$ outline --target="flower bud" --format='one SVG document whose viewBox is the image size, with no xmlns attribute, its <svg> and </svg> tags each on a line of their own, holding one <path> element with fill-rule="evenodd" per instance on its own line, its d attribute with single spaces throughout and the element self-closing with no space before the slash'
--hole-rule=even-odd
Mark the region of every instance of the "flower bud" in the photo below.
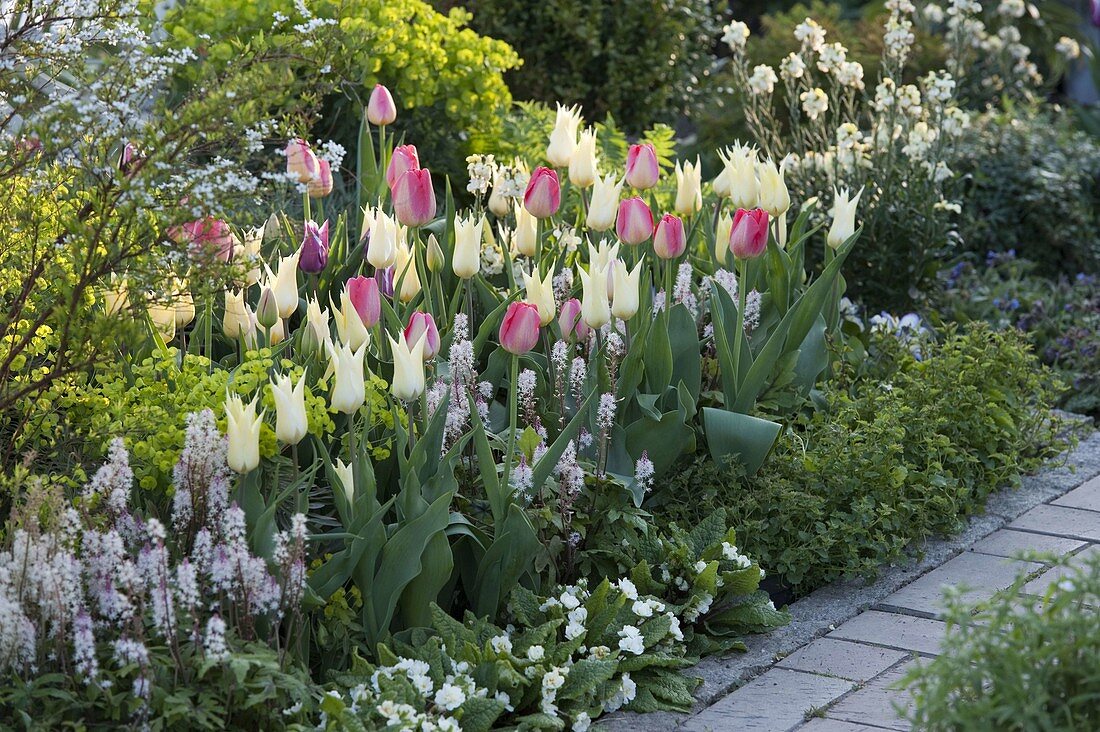
<svg viewBox="0 0 1100 732">
<path fill-rule="evenodd" d="M 538 342 L 541 320 L 538 308 L 529 302 L 512 302 L 506 312 L 499 331 L 499 340 L 504 349 L 510 353 L 517 355 L 521 355 L 531 350 Z"/>
<path fill-rule="evenodd" d="M 655 187 L 659 180 L 660 170 L 655 150 L 651 142 L 631 145 L 627 154 L 625 181 L 635 189 L 644 190 Z"/>
<path fill-rule="evenodd" d="M 298 293 L 297 274 L 301 249 L 288 256 L 280 259 L 277 275 L 273 273 L 266 263 L 263 264 L 266 274 L 266 281 L 272 288 L 278 308 L 280 318 L 288 318 L 297 310 L 299 302 Z"/>
<path fill-rule="evenodd" d="M 311 340 L 318 347 L 331 342 L 331 333 L 329 327 L 329 311 L 321 307 L 315 296 L 307 304 L 306 314 L 307 330 L 311 335 Z"/>
<path fill-rule="evenodd" d="M 404 330 L 405 341 L 415 343 L 423 339 L 422 357 L 424 361 L 430 360 L 438 354 L 440 346 L 440 336 L 434 319 L 430 313 L 415 311 L 410 316 L 409 322 Z"/>
<path fill-rule="evenodd" d="M 337 459 L 334 469 L 349 504 L 354 503 L 355 490 L 353 466 L 354 460 L 352 464 L 345 463 L 342 459 Z"/>
<path fill-rule="evenodd" d="M 554 271 L 552 266 L 543 279 L 539 278 L 537 271 L 533 274 L 523 273 L 527 302 L 536 306 L 540 316 L 540 326 L 547 326 L 555 316 L 556 305 L 553 288 Z"/>
<path fill-rule="evenodd" d="M 329 224 L 327 220 L 319 227 L 313 220 L 307 220 L 304 225 L 304 236 L 298 261 L 298 265 L 301 270 L 309 274 L 318 274 L 324 270 L 328 262 L 329 246 Z"/>
<path fill-rule="evenodd" d="M 581 189 L 587 188 L 592 185 L 598 174 L 596 152 L 596 130 L 592 128 L 581 132 L 579 144 L 569 163 L 569 178 L 571 183 Z"/>
<path fill-rule="evenodd" d="M 654 235 L 654 252 L 661 259 L 674 259 L 682 255 L 686 249 L 686 240 L 683 222 L 679 217 L 671 214 L 665 214 L 658 223 Z"/>
<path fill-rule="evenodd" d="M 572 298 L 563 303 L 559 317 L 559 325 L 563 339 L 571 342 L 574 338 L 579 341 L 586 340 L 591 330 L 582 318 L 582 306 L 580 300 Z"/>
<path fill-rule="evenodd" d="M 476 275 L 480 269 L 481 239 L 484 219 L 465 219 L 456 215 L 454 224 L 455 238 L 455 247 L 452 256 L 452 270 L 456 276 L 464 280 L 469 279 Z"/>
<path fill-rule="evenodd" d="M 298 138 L 290 141 L 284 151 L 287 163 L 287 173 L 297 179 L 298 183 L 307 184 L 319 173 L 319 161 L 308 143 L 302 139 Z"/>
<path fill-rule="evenodd" d="M 611 311 L 614 316 L 625 321 L 631 319 L 637 312 L 639 308 L 639 297 L 640 277 L 643 261 L 639 261 L 632 270 L 628 271 L 627 266 L 621 261 L 616 261 L 613 266 L 614 286 L 614 296 Z"/>
<path fill-rule="evenodd" d="M 318 161 L 319 169 L 317 175 L 307 183 L 307 192 L 310 198 L 322 198 L 327 196 L 332 192 L 333 186 L 333 180 L 329 160 L 322 159 Z"/>
<path fill-rule="evenodd" d="M 405 171 L 397 180 L 392 191 L 394 212 L 398 221 L 407 226 L 421 226 L 433 220 L 436 213 L 436 201 L 430 171 L 426 169 Z"/>
<path fill-rule="evenodd" d="M 516 251 L 527 257 L 535 257 L 537 253 L 538 238 L 537 231 L 537 219 L 518 202 L 515 207 L 516 227 L 513 240 Z"/>
<path fill-rule="evenodd" d="M 363 369 L 363 363 L 366 346 L 362 345 L 354 352 L 349 344 L 341 343 L 338 347 L 326 341 L 326 348 L 328 352 L 332 371 L 336 375 L 330 396 L 330 402 L 332 409 L 345 414 L 353 414 L 365 403 L 365 387 Z"/>
<path fill-rule="evenodd" d="M 260 464 L 259 443 L 263 414 L 256 415 L 256 397 L 246 406 L 240 397 L 235 394 L 227 395 L 225 406 L 228 440 L 227 461 L 230 468 L 241 474 L 248 473 Z"/>
<path fill-rule="evenodd" d="M 393 123 L 397 115 L 396 107 L 392 96 L 387 87 L 381 84 L 376 84 L 370 95 L 366 111 L 367 118 L 370 123 L 377 126 L 385 126 Z"/>
<path fill-rule="evenodd" d="M 106 313 L 109 317 L 129 308 L 129 297 L 127 281 L 112 274 L 109 279 L 107 285 L 102 292 Z"/>
<path fill-rule="evenodd" d="M 398 146 L 394 149 L 386 172 L 386 179 L 387 185 L 392 191 L 398 179 L 406 172 L 420 169 L 417 148 L 412 144 Z"/>
<path fill-rule="evenodd" d="M 839 190 L 834 189 L 834 195 L 833 222 L 827 236 L 827 245 L 835 249 L 839 247 L 855 233 L 855 215 L 859 200 L 863 191 L 862 187 L 851 199 L 848 189 L 844 188 Z"/>
<path fill-rule="evenodd" d="M 410 347 L 403 332 L 397 340 L 389 338 L 394 361 L 394 374 L 390 385 L 391 393 L 395 398 L 407 401 L 411 401 L 417 398 L 425 391 L 425 379 L 423 361 L 423 353 L 425 345 L 425 336 L 423 335 Z"/>
<path fill-rule="evenodd" d="M 408 246 L 403 243 L 398 247 L 394 268 L 394 276 L 395 286 L 399 285 L 398 299 L 404 303 L 411 302 L 421 291 L 422 287 L 413 253 Z"/>
<path fill-rule="evenodd" d="M 289 376 L 276 373 L 271 378 L 271 388 L 276 407 L 276 419 L 275 436 L 281 442 L 288 445 L 295 445 L 304 438 L 308 430 L 308 423 L 304 391 L 306 379 L 304 373 L 300 376 L 297 384 L 293 385 Z"/>
<path fill-rule="evenodd" d="M 226 289 L 224 312 L 222 322 L 224 336 L 235 340 L 243 332 L 247 332 L 250 324 L 250 317 L 247 312 L 244 302 L 244 290 L 234 292 Z"/>
<path fill-rule="evenodd" d="M 621 180 L 617 181 L 614 175 L 610 174 L 603 178 L 597 177 L 594 182 L 592 197 L 586 219 L 586 226 L 593 231 L 605 231 L 615 226 L 619 205 L 619 198 L 623 184 Z"/>
<path fill-rule="evenodd" d="M 701 167 L 698 157 L 694 164 L 685 161 L 682 166 L 678 161 L 675 170 L 677 182 L 677 193 L 674 208 L 677 213 L 688 217 L 702 208 L 701 179 Z"/>
<path fill-rule="evenodd" d="M 611 314 L 607 291 L 609 270 L 605 267 L 600 267 L 597 262 L 591 260 L 588 273 L 584 269 L 579 270 L 582 283 L 582 302 L 581 315 L 585 323 L 591 328 L 598 329 L 610 322 Z"/>
<path fill-rule="evenodd" d="M 617 237 L 624 243 L 631 245 L 639 244 L 647 240 L 653 233 L 653 217 L 649 206 L 639 197 L 634 197 L 623 200 L 620 204 L 616 224 Z"/>
<path fill-rule="evenodd" d="M 768 233 L 768 212 L 762 209 L 754 209 L 750 210 L 738 209 L 733 218 L 729 244 L 730 250 L 737 259 L 750 259 L 760 256 L 767 249 Z"/>
<path fill-rule="evenodd" d="M 273 290 L 269 285 L 265 284 L 262 288 L 256 311 L 257 322 L 262 326 L 269 329 L 275 326 L 280 320 L 277 302 L 275 294 Z"/>
<path fill-rule="evenodd" d="M 335 304 L 330 301 L 331 311 L 337 327 L 337 331 L 341 342 L 347 343 L 352 350 L 356 350 L 362 346 L 370 344 L 370 334 L 351 300 L 348 290 L 346 288 L 341 294 L 341 305 L 338 309 Z"/>
<path fill-rule="evenodd" d="M 560 206 L 560 185 L 556 171 L 545 167 L 539 167 L 531 175 L 524 196 L 524 206 L 529 213 L 537 218 L 548 218 L 557 212 Z"/>
<path fill-rule="evenodd" d="M 429 235 L 426 248 L 426 265 L 429 271 L 433 273 L 437 273 L 442 270 L 445 264 L 445 259 L 444 254 L 434 233 Z"/>
<path fill-rule="evenodd" d="M 196 314 L 196 310 L 193 297 L 187 283 L 179 279 L 175 279 L 173 287 L 173 303 L 175 326 L 178 328 L 184 328 L 194 320 Z"/>
<path fill-rule="evenodd" d="M 353 306 L 365 327 L 372 328 L 380 319 L 381 308 L 379 286 L 376 279 L 360 275 L 347 281 L 346 290 Z"/>
<path fill-rule="evenodd" d="M 366 257 L 369 263 L 377 269 L 385 269 L 392 266 L 395 260 L 398 239 L 402 236 L 397 222 L 380 209 L 370 213 L 370 222 Z"/>
<path fill-rule="evenodd" d="M 175 308 L 173 304 L 160 301 L 149 304 L 147 309 L 148 315 L 153 325 L 163 338 L 168 341 L 174 338 L 176 330 Z"/>
<path fill-rule="evenodd" d="M 778 217 L 787 211 L 790 206 L 790 196 L 784 178 L 784 172 L 770 159 L 756 166 L 759 183 L 759 207 L 766 211 L 771 217 Z"/>
<path fill-rule="evenodd" d="M 577 131 L 581 121 L 579 106 L 565 107 L 558 103 L 557 108 L 555 126 L 550 136 L 546 156 L 551 165 L 556 168 L 563 168 L 569 165 L 576 150 L 577 142 L 576 143 Z"/>
<path fill-rule="evenodd" d="M 502 173 L 498 172 L 494 178 L 494 184 L 488 202 L 488 208 L 495 216 L 503 218 L 508 214 L 512 206 L 510 198 L 504 195 L 500 189 L 504 186 Z"/>
<path fill-rule="evenodd" d="M 729 264 L 729 258 L 730 252 L 729 245 L 732 228 L 732 218 L 728 213 L 724 212 L 720 214 L 717 222 L 715 234 L 715 255 L 719 264 L 724 265 Z"/>
</svg>

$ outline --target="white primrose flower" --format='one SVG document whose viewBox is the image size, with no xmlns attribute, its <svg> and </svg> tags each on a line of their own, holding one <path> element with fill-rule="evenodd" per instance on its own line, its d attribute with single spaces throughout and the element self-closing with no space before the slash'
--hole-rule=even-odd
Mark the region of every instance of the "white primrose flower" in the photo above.
<svg viewBox="0 0 1100 732">
<path fill-rule="evenodd" d="M 542 661 L 545 657 L 545 650 L 543 646 L 539 645 L 533 645 L 527 651 L 527 657 L 530 661 L 537 662 Z"/>
<path fill-rule="evenodd" d="M 631 625 L 626 625 L 617 633 L 620 638 L 618 645 L 619 649 L 625 652 L 640 656 L 645 650 L 644 640 L 638 628 Z"/>
<path fill-rule="evenodd" d="M 449 711 L 453 711 L 463 704 L 466 700 L 466 695 L 461 688 L 453 684 L 445 683 L 436 694 L 433 701 L 436 705 Z"/>
<path fill-rule="evenodd" d="M 490 646 L 493 651 L 498 654 L 511 653 L 512 649 L 512 643 L 510 639 L 507 635 L 501 635 L 490 638 Z"/>
</svg>

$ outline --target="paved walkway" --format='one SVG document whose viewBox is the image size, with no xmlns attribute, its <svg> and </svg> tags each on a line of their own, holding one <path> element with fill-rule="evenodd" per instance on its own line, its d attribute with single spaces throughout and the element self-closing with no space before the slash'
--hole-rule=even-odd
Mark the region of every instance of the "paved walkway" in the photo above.
<svg viewBox="0 0 1100 732">
<path fill-rule="evenodd" d="M 1016 558 L 1020 552 L 1038 551 L 1082 557 L 1100 550 L 1100 434 L 1096 432 L 1068 458 L 1076 473 L 1061 468 L 1026 479 L 1023 489 L 1014 493 L 1002 492 L 990 500 L 989 514 L 974 519 L 960 541 L 932 542 L 933 561 L 889 570 L 871 586 L 858 589 L 843 583 L 821 590 L 791 607 L 795 635 L 809 636 L 789 651 L 774 651 L 775 639 L 758 642 L 760 652 L 772 651 L 771 662 L 753 677 L 751 659 L 707 659 L 697 668 L 704 679 L 699 704 L 692 715 L 626 715 L 608 721 L 611 730 L 682 730 L 686 732 L 876 732 L 909 729 L 894 707 L 911 703 L 907 693 L 892 687 L 912 666 L 937 655 L 946 625 L 939 619 L 944 586 L 964 588 L 966 598 L 979 602 L 1011 584 L 1021 571 L 1035 575 L 1025 589 L 1041 596 L 1059 573 L 1045 565 Z M 870 592 L 872 601 L 850 610 L 842 623 L 820 625 L 830 602 L 842 602 L 844 595 Z M 735 691 L 714 693 L 723 684 Z M 912 575 L 898 582 L 898 572 Z"/>
</svg>

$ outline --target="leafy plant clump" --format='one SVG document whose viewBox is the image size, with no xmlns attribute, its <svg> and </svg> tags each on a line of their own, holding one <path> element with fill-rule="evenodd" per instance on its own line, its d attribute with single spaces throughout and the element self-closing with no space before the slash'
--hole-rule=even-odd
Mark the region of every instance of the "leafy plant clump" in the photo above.
<svg viewBox="0 0 1100 732">
<path fill-rule="evenodd" d="M 1043 729 L 1085 732 L 1100 727 L 1100 637 L 1096 628 L 1096 608 L 1100 603 L 1100 558 L 1079 556 L 1055 561 L 1058 579 L 1038 598 L 1026 586 L 1031 577 L 1024 573 L 1013 585 L 986 603 L 973 605 L 948 595 L 946 618 L 947 628 L 940 656 L 916 667 L 905 680 L 916 701 L 910 717 L 915 728 L 932 731 L 997 729 L 1009 732 Z M 1031 557 L 1053 562 L 1050 557 Z"/>
</svg>

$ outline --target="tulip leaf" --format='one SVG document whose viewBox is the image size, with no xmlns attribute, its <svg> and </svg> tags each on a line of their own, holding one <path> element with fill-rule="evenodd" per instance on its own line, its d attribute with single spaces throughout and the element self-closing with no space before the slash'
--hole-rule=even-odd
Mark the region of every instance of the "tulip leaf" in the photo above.
<svg viewBox="0 0 1100 732">
<path fill-rule="evenodd" d="M 431 625 L 431 604 L 439 601 L 441 591 L 450 579 L 454 566 L 454 560 L 446 529 L 449 522 L 448 516 L 448 524 L 432 536 L 425 547 L 421 558 L 422 568 L 407 584 L 401 594 L 398 604 L 400 611 L 399 616 L 405 627 L 426 627 Z M 445 497 L 449 500 L 450 494 Z"/>
<path fill-rule="evenodd" d="M 695 321 L 685 305 L 680 303 L 673 307 L 670 316 L 669 335 L 673 367 L 670 384 L 678 384 L 682 382 L 688 389 L 694 401 L 698 400 L 701 387 L 702 368 L 698 332 Z"/>
<path fill-rule="evenodd" d="M 761 466 L 772 448 L 781 429 L 780 424 L 745 414 L 707 407 L 703 407 L 703 422 L 710 454 L 715 463 L 722 464 L 730 457 L 737 457 L 745 467 L 748 474 L 753 475 Z"/>
<path fill-rule="evenodd" d="M 539 460 L 532 467 L 532 485 L 537 490 L 543 485 L 557 464 L 569 441 L 575 438 L 585 420 L 589 406 L 593 401 L 596 392 L 593 389 L 578 408 L 577 412 Z"/>
<path fill-rule="evenodd" d="M 826 327 L 825 319 L 819 315 L 813 326 L 800 346 L 798 358 L 795 368 L 794 382 L 802 394 L 808 393 L 827 366 L 828 356 L 825 339 Z"/>
<path fill-rule="evenodd" d="M 633 459 L 638 460 L 644 450 L 654 466 L 655 473 L 659 475 L 667 471 L 681 455 L 694 450 L 695 444 L 695 431 L 685 422 L 683 413 L 680 409 L 662 414 L 658 421 L 645 416 L 625 427 L 625 442 L 627 451 Z"/>
<path fill-rule="evenodd" d="M 524 511 L 512 502 L 509 507 L 507 516 L 503 523 L 497 525 L 497 533 L 492 544 L 485 552 L 479 564 L 472 597 L 476 615 L 483 617 L 496 617 L 502 603 L 511 593 L 520 578 L 532 568 L 534 559 L 540 547 L 539 539 Z"/>
<path fill-rule="evenodd" d="M 496 462 L 482 419 L 472 419 L 474 444 L 477 455 L 479 470 L 490 506 L 495 526 L 504 519 L 507 502 L 507 498 L 501 490 Z M 471 416 L 477 414 L 476 405 L 472 395 L 468 395 Z"/>
</svg>

